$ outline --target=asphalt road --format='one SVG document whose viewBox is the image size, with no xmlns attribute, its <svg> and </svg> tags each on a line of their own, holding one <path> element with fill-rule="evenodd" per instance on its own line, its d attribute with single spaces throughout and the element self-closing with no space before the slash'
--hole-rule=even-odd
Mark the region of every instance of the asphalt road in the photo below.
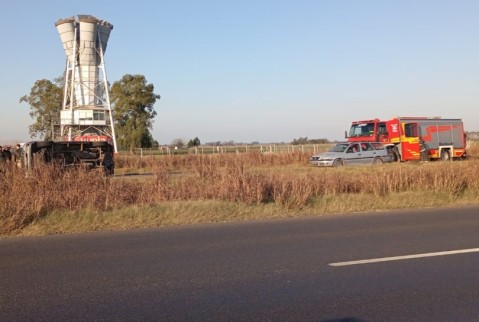
<svg viewBox="0 0 479 322">
<path fill-rule="evenodd" d="M 479 206 L 472 207 L 436 209 L 254 222 L 235 224 L 222 224 L 115 232 L 104 232 L 29 238 L 0 239 L 0 321 L 100 321 L 104 320 L 171 321 L 479 321 Z"/>
</svg>

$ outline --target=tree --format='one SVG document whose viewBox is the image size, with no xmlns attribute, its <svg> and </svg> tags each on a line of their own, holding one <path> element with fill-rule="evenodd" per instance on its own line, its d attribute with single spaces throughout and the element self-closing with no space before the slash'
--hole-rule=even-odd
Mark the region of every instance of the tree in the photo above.
<svg viewBox="0 0 479 322">
<path fill-rule="evenodd" d="M 115 128 L 120 147 L 132 150 L 138 147 L 152 147 L 154 141 L 150 131 L 152 129 L 153 119 L 157 114 L 153 107 L 156 101 L 160 99 L 160 95 L 154 94 L 154 84 L 148 84 L 143 75 L 132 75 L 128 74 L 123 76 L 121 80 L 113 83 L 110 93 L 111 102 L 114 107 L 114 112 Z"/>
<path fill-rule="evenodd" d="M 308 137 L 300 137 L 297 139 L 292 139 L 294 140 L 290 143 L 293 145 L 315 144 L 322 144 L 329 143 L 329 140 L 324 138 L 316 139 L 308 139 Z"/>
<path fill-rule="evenodd" d="M 36 81 L 30 91 L 30 94 L 20 98 L 20 103 L 24 102 L 30 105 L 30 112 L 29 114 L 36 122 L 28 126 L 31 138 L 38 136 L 46 140 L 53 140 L 52 130 L 54 124 L 60 124 L 60 112 L 62 107 L 63 93 L 63 76 L 52 81 L 44 79 Z"/>
<path fill-rule="evenodd" d="M 296 145 L 300 145 L 309 143 L 308 142 L 308 137 L 300 137 L 297 139 L 293 139 L 293 142 L 292 140 L 291 144 Z"/>
<path fill-rule="evenodd" d="M 171 146 L 178 147 L 184 147 L 185 144 L 183 139 L 179 138 L 176 138 L 172 140 L 171 145 Z"/>
<path fill-rule="evenodd" d="M 200 139 L 198 137 L 194 137 L 196 138 L 190 140 L 187 145 L 189 147 L 196 147 L 201 145 Z"/>
<path fill-rule="evenodd" d="M 152 144 L 152 148 L 155 149 L 159 149 L 160 147 L 160 145 L 158 141 L 156 140 L 154 140 Z"/>
</svg>

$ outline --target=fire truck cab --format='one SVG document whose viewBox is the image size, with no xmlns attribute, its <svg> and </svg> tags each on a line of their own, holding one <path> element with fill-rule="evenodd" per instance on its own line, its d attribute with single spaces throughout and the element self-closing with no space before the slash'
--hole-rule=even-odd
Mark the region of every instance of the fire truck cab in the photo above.
<svg viewBox="0 0 479 322">
<path fill-rule="evenodd" d="M 396 117 L 386 121 L 376 119 L 352 122 L 349 133 L 346 133 L 346 137 L 350 142 L 359 141 L 369 141 L 380 142 L 386 145 L 390 153 L 395 161 L 428 160 L 451 160 L 455 158 L 464 158 L 467 156 L 466 149 L 466 137 L 461 119 L 443 119 L 439 117 Z"/>
</svg>

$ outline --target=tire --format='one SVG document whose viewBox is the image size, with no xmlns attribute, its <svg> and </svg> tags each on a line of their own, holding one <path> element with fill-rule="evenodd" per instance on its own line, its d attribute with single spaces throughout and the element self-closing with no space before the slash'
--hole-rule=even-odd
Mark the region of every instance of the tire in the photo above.
<svg viewBox="0 0 479 322">
<path fill-rule="evenodd" d="M 342 160 L 338 159 L 335 159 L 333 162 L 332 166 L 335 167 L 340 167 L 344 165 Z"/>
<path fill-rule="evenodd" d="M 443 161 L 450 161 L 451 159 L 451 155 L 449 150 L 445 150 L 445 149 L 441 151 L 440 159 Z"/>
<path fill-rule="evenodd" d="M 107 152 L 105 154 L 101 164 L 103 168 L 106 175 L 113 175 L 114 173 L 114 160 L 112 155 L 110 154 L 112 153 Z"/>
<path fill-rule="evenodd" d="M 392 161 L 395 162 L 400 162 L 400 157 L 399 152 L 397 148 L 398 147 L 388 148 L 388 153 L 390 156 Z"/>
<path fill-rule="evenodd" d="M 373 160 L 373 164 L 378 165 L 383 164 L 383 159 L 380 157 L 375 157 Z"/>
<path fill-rule="evenodd" d="M 114 164 L 109 167 L 107 168 L 104 168 L 104 172 L 106 176 L 110 176 L 114 175 Z"/>
</svg>

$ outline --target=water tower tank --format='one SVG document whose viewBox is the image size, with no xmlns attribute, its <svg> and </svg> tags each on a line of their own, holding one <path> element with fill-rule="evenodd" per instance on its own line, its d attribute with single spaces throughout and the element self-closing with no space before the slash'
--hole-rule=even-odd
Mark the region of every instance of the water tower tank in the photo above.
<svg viewBox="0 0 479 322">
<path fill-rule="evenodd" d="M 117 151 L 112 113 L 109 96 L 104 57 L 110 35 L 113 25 L 108 22 L 89 15 L 78 15 L 78 16 L 58 20 L 55 24 L 60 36 L 66 56 L 65 83 L 63 103 L 60 120 L 60 136 L 65 140 L 106 141 L 112 143 Z"/>
</svg>

